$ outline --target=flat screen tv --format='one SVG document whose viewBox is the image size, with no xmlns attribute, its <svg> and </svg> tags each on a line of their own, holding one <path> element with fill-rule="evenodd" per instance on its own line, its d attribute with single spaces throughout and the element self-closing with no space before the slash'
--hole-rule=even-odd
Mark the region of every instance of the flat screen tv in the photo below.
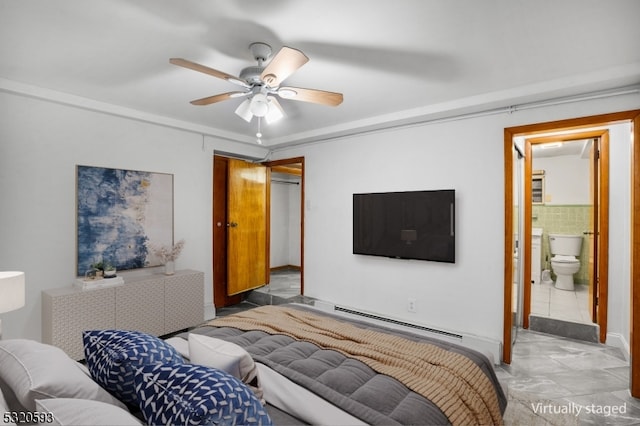
<svg viewBox="0 0 640 426">
<path fill-rule="evenodd" d="M 420 191 L 353 194 L 353 253 L 358 254 L 398 258 L 455 263 L 455 190 L 428 190 Z"/>
</svg>

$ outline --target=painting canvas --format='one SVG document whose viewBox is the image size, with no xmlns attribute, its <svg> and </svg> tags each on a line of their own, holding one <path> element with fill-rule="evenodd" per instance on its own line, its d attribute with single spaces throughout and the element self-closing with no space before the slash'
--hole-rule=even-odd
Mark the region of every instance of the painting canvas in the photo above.
<svg viewBox="0 0 640 426">
<path fill-rule="evenodd" d="M 153 254 L 154 247 L 171 246 L 173 242 L 173 174 L 168 174 L 77 165 L 77 276 L 83 276 L 96 262 L 104 262 L 115 266 L 117 270 L 126 270 L 160 265 L 160 260 Z"/>
</svg>

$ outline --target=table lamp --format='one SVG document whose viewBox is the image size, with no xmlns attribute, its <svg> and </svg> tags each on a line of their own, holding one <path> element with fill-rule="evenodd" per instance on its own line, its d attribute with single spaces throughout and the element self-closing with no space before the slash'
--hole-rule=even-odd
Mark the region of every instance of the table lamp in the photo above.
<svg viewBox="0 0 640 426">
<path fill-rule="evenodd" d="M 24 272 L 10 271 L 0 271 L 0 314 L 18 309 L 25 305 L 25 276 Z M 2 324 L 0 319 L 0 341 L 2 338 Z"/>
</svg>

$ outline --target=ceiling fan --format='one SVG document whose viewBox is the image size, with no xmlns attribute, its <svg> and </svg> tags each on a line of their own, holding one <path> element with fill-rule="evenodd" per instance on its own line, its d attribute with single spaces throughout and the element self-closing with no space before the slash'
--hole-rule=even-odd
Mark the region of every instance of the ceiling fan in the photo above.
<svg viewBox="0 0 640 426">
<path fill-rule="evenodd" d="M 271 57 L 272 49 L 267 43 L 252 43 L 249 48 L 258 65 L 244 68 L 238 77 L 226 73 L 182 58 L 171 58 L 170 63 L 210 75 L 228 81 L 241 87 L 243 91 L 234 91 L 215 95 L 191 101 L 192 105 L 208 105 L 234 98 L 247 97 L 234 112 L 249 123 L 254 116 L 264 118 L 267 123 L 276 121 L 284 116 L 284 112 L 277 98 L 308 102 L 331 106 L 336 106 L 343 102 L 343 94 L 313 89 L 284 86 L 280 86 L 282 82 L 310 60 L 302 51 L 288 47 L 282 47 L 269 63 L 265 66 L 266 61 Z"/>
</svg>

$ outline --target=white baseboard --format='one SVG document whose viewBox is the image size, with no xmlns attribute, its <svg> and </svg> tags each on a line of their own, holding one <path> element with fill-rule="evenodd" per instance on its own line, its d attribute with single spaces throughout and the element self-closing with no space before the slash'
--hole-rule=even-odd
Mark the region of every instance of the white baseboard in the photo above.
<svg viewBox="0 0 640 426">
<path fill-rule="evenodd" d="M 341 311 L 341 307 L 333 303 L 324 301 L 316 300 L 314 303 L 314 307 L 320 310 L 338 315 L 364 320 L 388 327 L 401 329 L 422 335 L 428 336 L 462 345 L 482 353 L 490 359 L 494 364 L 499 365 L 502 358 L 502 347 L 501 342 L 481 336 L 472 335 L 467 333 L 460 333 L 449 330 L 441 330 L 418 323 L 409 323 L 405 320 L 400 320 L 381 314 L 362 311 L 358 309 L 349 307 L 349 312 Z"/>
<path fill-rule="evenodd" d="M 627 361 L 630 361 L 630 348 L 629 344 L 622 334 L 616 333 L 608 332 L 606 336 L 606 345 L 617 347 L 621 349 Z"/>
</svg>

